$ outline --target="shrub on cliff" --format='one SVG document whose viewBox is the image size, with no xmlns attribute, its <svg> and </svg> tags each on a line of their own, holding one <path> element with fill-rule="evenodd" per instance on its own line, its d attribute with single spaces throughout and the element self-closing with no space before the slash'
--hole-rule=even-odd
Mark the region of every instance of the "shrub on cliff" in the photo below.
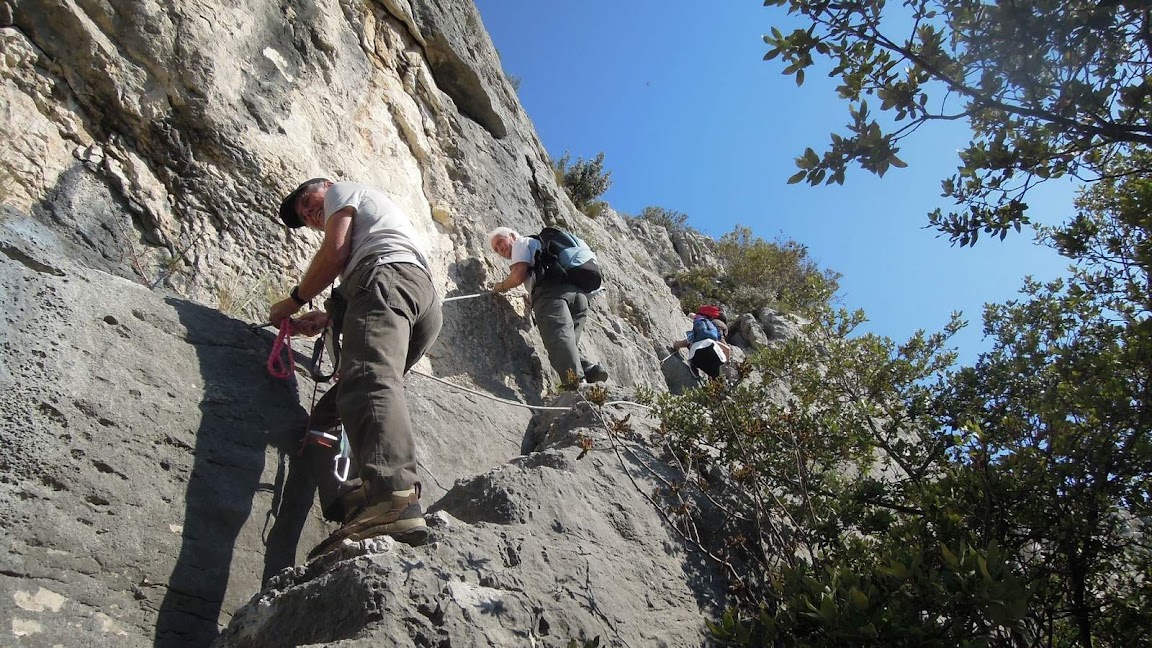
<svg viewBox="0 0 1152 648">
<path fill-rule="evenodd" d="M 647 206 L 634 219 L 641 220 L 664 227 L 670 233 L 681 232 L 691 229 L 687 224 L 688 217 L 685 213 L 657 206 Z"/>
<path fill-rule="evenodd" d="M 694 268 L 676 276 L 681 304 L 687 310 L 693 311 L 701 303 L 724 303 L 729 311 L 738 313 L 755 312 L 766 305 L 791 312 L 812 315 L 831 302 L 838 288 L 839 273 L 829 270 L 821 270 L 809 256 L 806 246 L 791 240 L 766 241 L 754 235 L 748 227 L 737 226 L 733 231 L 720 238 L 716 250 L 721 262 L 721 268 Z"/>
<path fill-rule="evenodd" d="M 588 160 L 577 158 L 576 162 L 571 162 L 570 155 L 566 152 L 561 158 L 553 163 L 554 172 L 557 179 L 577 208 L 589 216 L 596 216 L 603 208 L 603 203 L 598 200 L 612 185 L 611 171 L 604 171 L 604 152 L 599 153 L 594 159 Z"/>
</svg>

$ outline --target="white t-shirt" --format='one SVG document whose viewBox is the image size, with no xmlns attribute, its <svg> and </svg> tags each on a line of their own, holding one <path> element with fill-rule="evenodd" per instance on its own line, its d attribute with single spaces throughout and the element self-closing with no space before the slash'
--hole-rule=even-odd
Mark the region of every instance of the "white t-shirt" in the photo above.
<svg viewBox="0 0 1152 648">
<path fill-rule="evenodd" d="M 329 188 L 324 201 L 325 223 L 332 214 L 350 206 L 355 210 L 351 226 L 351 249 L 349 258 L 340 277 L 345 278 L 362 262 L 371 257 L 376 257 L 376 264 L 404 262 L 416 264 L 428 271 L 429 267 L 424 251 L 418 242 L 418 236 L 409 218 L 397 204 L 380 191 L 365 185 L 349 182 L 338 182 Z"/>
<path fill-rule="evenodd" d="M 528 264 L 529 268 L 529 273 L 523 285 L 530 295 L 532 291 L 534 282 L 534 276 L 531 271 L 536 253 L 541 248 L 541 242 L 536 239 L 525 236 L 519 236 L 512 245 L 510 262 L 514 264 L 523 262 Z"/>
</svg>

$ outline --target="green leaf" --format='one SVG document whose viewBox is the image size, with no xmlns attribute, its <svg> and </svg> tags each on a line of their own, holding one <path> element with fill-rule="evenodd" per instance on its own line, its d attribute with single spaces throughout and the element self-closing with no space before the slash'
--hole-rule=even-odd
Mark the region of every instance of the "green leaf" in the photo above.
<svg viewBox="0 0 1152 648">
<path fill-rule="evenodd" d="M 857 610 L 866 610 L 869 604 L 869 599 L 863 592 L 856 588 L 852 588 L 850 591 L 849 596 L 850 601 Z"/>
<path fill-rule="evenodd" d="M 830 595 L 826 594 L 822 598 L 819 613 L 821 618 L 830 623 L 836 619 L 837 615 L 837 610 L 834 599 Z"/>
<path fill-rule="evenodd" d="M 889 159 L 889 163 L 894 167 L 899 168 L 907 168 L 908 164 L 893 154 Z"/>
<path fill-rule="evenodd" d="M 942 556 L 947 564 L 953 571 L 957 571 L 959 568 L 959 562 L 957 557 L 945 544 L 941 543 L 939 545 Z"/>
<path fill-rule="evenodd" d="M 807 173 L 806 171 L 800 171 L 788 179 L 787 184 L 795 184 L 803 180 Z"/>
</svg>

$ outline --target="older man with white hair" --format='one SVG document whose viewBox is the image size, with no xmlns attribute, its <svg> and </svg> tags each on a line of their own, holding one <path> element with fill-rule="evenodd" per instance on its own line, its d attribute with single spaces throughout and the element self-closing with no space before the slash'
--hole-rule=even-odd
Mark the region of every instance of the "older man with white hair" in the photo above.
<svg viewBox="0 0 1152 648">
<path fill-rule="evenodd" d="M 552 367 L 556 371 L 563 385 L 574 386 L 581 382 L 601 382 L 607 380 L 608 374 L 604 367 L 582 359 L 578 348 L 589 304 L 585 290 L 565 279 L 552 279 L 534 271 L 540 262 L 541 240 L 537 237 L 525 237 L 509 227 L 498 227 L 488 234 L 491 249 L 512 263 L 509 273 L 504 279 L 493 286 L 494 291 L 503 293 L 523 284 L 531 297 L 531 306 Z M 586 254 L 594 265 L 595 258 L 588 249 Z M 571 237 L 582 245 L 582 240 Z"/>
</svg>

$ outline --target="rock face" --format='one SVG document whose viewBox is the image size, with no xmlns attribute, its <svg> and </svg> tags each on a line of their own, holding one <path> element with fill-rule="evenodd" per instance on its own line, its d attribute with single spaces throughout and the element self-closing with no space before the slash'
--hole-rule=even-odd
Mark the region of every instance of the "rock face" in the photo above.
<svg viewBox="0 0 1152 648">
<path fill-rule="evenodd" d="M 662 235 L 638 236 L 630 222 L 609 211 L 593 220 L 578 212 L 558 187 L 543 148 L 505 77 L 475 7 L 467 0 L 103 0 L 5 0 L 0 8 L 0 341 L 7 358 L 0 366 L 0 574 L 0 645 L 205 646 L 221 635 L 222 645 L 283 645 L 306 640 L 265 619 L 292 619 L 292 602 L 345 592 L 358 606 L 319 640 L 387 641 L 391 633 L 415 645 L 563 645 L 570 638 L 599 636 L 610 645 L 690 645 L 699 642 L 703 608 L 720 600 L 710 579 L 651 506 L 602 446 L 579 462 L 572 444 L 545 430 L 592 429 L 588 421 L 561 425 L 522 406 L 544 405 L 557 384 L 519 296 L 486 296 L 445 303 L 441 339 L 407 379 L 427 504 L 438 503 L 440 542 L 422 550 L 381 543 L 346 550 L 347 560 L 294 568 L 327 532 L 295 450 L 315 388 L 306 374 L 278 382 L 263 369 L 273 335 L 249 327 L 297 281 L 319 240 L 312 234 L 286 231 L 274 217 L 280 198 L 301 180 L 320 175 L 381 186 L 408 211 L 430 254 L 434 278 L 445 297 L 478 294 L 507 270 L 487 247 L 484 233 L 502 223 L 530 234 L 549 222 L 573 230 L 597 250 L 607 285 L 584 332 L 584 354 L 605 364 L 622 399 L 632 387 L 667 390 L 666 345 L 690 326 L 662 278 L 707 251 Z"/>
<path fill-rule="evenodd" d="M 627 406 L 596 407 L 571 394 L 555 402 L 575 409 L 539 420 L 540 450 L 473 478 L 459 481 L 437 504 L 431 519 L 436 540 L 414 549 L 385 538 L 349 544 L 305 566 L 282 572 L 248 605 L 238 611 L 216 648 L 277 646 L 285 634 L 305 644 L 341 641 L 344 646 L 478 645 L 483 646 L 567 645 L 569 639 L 590 640 L 599 637 L 602 645 L 689 646 L 703 644 L 702 626 L 689 610 L 714 607 L 723 597 L 717 573 L 687 552 L 644 495 L 660 488 L 660 475 L 647 467 L 660 464 L 654 449 L 652 423 L 633 413 L 630 432 L 610 436 L 601 419 L 623 420 Z M 580 438 L 592 439 L 592 449 L 582 456 L 577 447 Z"/>
</svg>

